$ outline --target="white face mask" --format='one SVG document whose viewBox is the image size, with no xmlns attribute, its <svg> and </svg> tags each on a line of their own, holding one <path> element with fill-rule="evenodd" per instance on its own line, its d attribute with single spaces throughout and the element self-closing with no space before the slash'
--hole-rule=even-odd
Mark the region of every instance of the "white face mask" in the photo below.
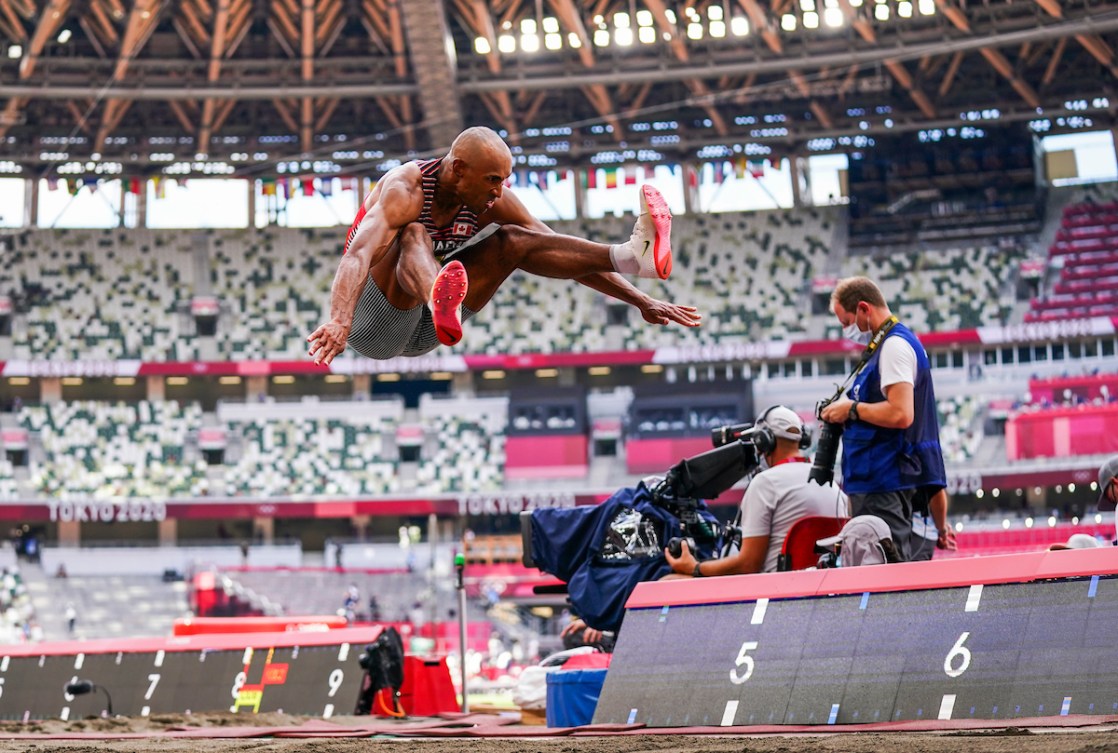
<svg viewBox="0 0 1118 753">
<path fill-rule="evenodd" d="M 867 345 L 870 341 L 872 337 L 872 332 L 864 332 L 859 329 L 855 320 L 850 324 L 843 327 L 843 335 L 848 339 L 860 345 Z"/>
</svg>

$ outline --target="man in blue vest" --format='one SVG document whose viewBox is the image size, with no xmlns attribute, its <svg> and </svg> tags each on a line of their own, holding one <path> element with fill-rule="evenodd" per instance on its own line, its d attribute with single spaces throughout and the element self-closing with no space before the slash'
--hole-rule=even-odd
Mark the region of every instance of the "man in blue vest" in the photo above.
<svg viewBox="0 0 1118 753">
<path fill-rule="evenodd" d="M 841 279 L 831 297 L 831 306 L 847 338 L 866 346 L 868 357 L 857 371 L 846 395 L 826 407 L 820 416 L 827 422 L 844 424 L 842 469 L 844 489 L 849 498 L 853 516 L 869 514 L 882 518 L 890 529 L 902 560 L 909 560 L 914 502 L 921 506 L 947 484 L 929 361 L 920 340 L 893 316 L 878 286 L 864 276 Z"/>
</svg>

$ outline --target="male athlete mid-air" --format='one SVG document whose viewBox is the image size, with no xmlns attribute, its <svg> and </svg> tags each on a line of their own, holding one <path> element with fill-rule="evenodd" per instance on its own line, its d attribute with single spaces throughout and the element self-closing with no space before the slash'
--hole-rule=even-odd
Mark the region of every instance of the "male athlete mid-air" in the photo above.
<svg viewBox="0 0 1118 753">
<path fill-rule="evenodd" d="M 638 308 L 648 323 L 699 327 L 701 316 L 694 307 L 673 304 L 650 297 L 616 273 L 664 279 L 671 275 L 671 214 L 662 196 L 650 185 L 641 187 L 641 213 L 629 241 L 612 246 L 556 233 L 530 213 L 515 195 L 502 189 L 512 170 L 512 152 L 492 129 L 475 127 L 460 133 L 444 158 L 406 163 L 389 171 L 365 199 L 349 232 L 331 292 L 330 319 L 307 337 L 314 362 L 328 364 L 349 345 L 361 354 L 374 359 L 422 355 L 442 344 L 453 345 L 462 338 L 462 322 L 479 311 L 515 269 L 551 278 L 571 279 Z"/>
</svg>

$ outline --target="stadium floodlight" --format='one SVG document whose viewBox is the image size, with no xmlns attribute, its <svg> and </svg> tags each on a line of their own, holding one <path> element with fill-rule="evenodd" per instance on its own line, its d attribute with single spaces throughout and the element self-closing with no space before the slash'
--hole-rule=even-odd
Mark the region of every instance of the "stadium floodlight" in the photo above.
<svg viewBox="0 0 1118 753">
<path fill-rule="evenodd" d="M 619 12 L 614 14 L 613 20 L 615 27 L 619 29 L 624 28 L 631 28 L 631 20 L 629 14 L 624 12 Z"/>
<path fill-rule="evenodd" d="M 657 37 L 657 33 L 655 28 L 651 26 L 640 26 L 638 30 L 638 37 L 640 42 L 644 44 L 651 44 L 655 42 Z"/>
<path fill-rule="evenodd" d="M 838 28 L 842 26 L 844 22 L 844 17 L 842 11 L 838 8 L 827 8 L 824 12 L 824 23 L 829 27 L 834 28 Z"/>
<path fill-rule="evenodd" d="M 22 55 L 23 50 L 21 45 L 17 44 L 11 44 L 8 49 L 8 55 L 9 59 L 19 59 Z"/>
<path fill-rule="evenodd" d="M 545 47 L 549 50 L 559 50 L 562 46 L 562 35 L 558 33 L 549 33 L 545 35 Z"/>
<path fill-rule="evenodd" d="M 582 44 L 581 39 L 576 32 L 568 32 L 568 42 L 569 46 L 573 49 L 577 49 L 581 48 Z"/>
<path fill-rule="evenodd" d="M 480 55 L 486 55 L 491 53 L 491 47 L 487 38 L 480 36 L 475 38 L 474 48 L 476 53 Z"/>
<path fill-rule="evenodd" d="M 911 18 L 913 14 L 913 8 L 912 3 L 907 0 L 903 0 L 897 4 L 897 13 L 899 17 L 906 18 Z"/>
<path fill-rule="evenodd" d="M 650 10 L 645 9 L 636 12 L 636 19 L 638 26 L 646 27 L 650 27 L 654 25 L 654 17 Z"/>
<path fill-rule="evenodd" d="M 602 29 L 595 30 L 593 39 L 595 46 L 602 47 L 608 46 L 610 42 L 610 36 L 609 31 Z"/>
<path fill-rule="evenodd" d="M 816 10 L 816 8 L 814 0 L 800 0 L 800 5 L 801 11 L 807 12 Z"/>
<path fill-rule="evenodd" d="M 532 53 L 538 52 L 540 48 L 540 40 L 538 35 L 534 34 L 525 34 L 521 36 L 520 43 L 520 47 L 523 52 Z"/>
<path fill-rule="evenodd" d="M 927 16 L 934 15 L 936 12 L 936 7 L 935 0 L 919 0 L 918 9 L 921 14 Z"/>
<path fill-rule="evenodd" d="M 71 39 L 72 35 L 72 31 L 68 28 L 63 28 L 59 34 L 58 33 L 57 42 L 61 44 L 66 44 Z"/>
<path fill-rule="evenodd" d="M 794 31 L 797 27 L 797 20 L 795 15 L 791 14 L 786 14 L 782 16 L 781 25 L 782 29 L 789 32 Z"/>
<path fill-rule="evenodd" d="M 817 13 L 812 11 L 803 13 L 803 27 L 810 29 L 817 29 L 819 26 L 819 17 Z"/>
<path fill-rule="evenodd" d="M 620 46 L 632 46 L 634 39 L 632 29 L 627 27 L 617 27 L 614 32 L 614 41 Z"/>
<path fill-rule="evenodd" d="M 708 18 L 712 21 L 722 21 L 724 18 L 724 12 L 721 5 L 713 4 L 708 7 L 707 12 Z"/>
<path fill-rule="evenodd" d="M 556 34 L 560 32 L 560 27 L 558 19 L 554 17 L 545 17 L 542 22 L 543 31 L 547 34 Z"/>
<path fill-rule="evenodd" d="M 521 20 L 520 26 L 521 26 L 521 35 L 533 35 L 537 34 L 537 24 L 535 18 L 526 18 Z"/>
<path fill-rule="evenodd" d="M 720 21 L 711 21 L 708 29 L 709 33 L 712 38 L 724 38 L 726 35 L 726 26 L 724 22 Z"/>
<path fill-rule="evenodd" d="M 690 39 L 695 40 L 700 40 L 703 36 L 703 27 L 701 23 L 693 22 L 688 24 L 687 29 L 687 34 Z"/>
<path fill-rule="evenodd" d="M 503 34 L 498 37 L 498 50 L 504 54 L 510 54 L 516 51 L 516 41 L 514 36 L 510 34 Z"/>
<path fill-rule="evenodd" d="M 749 23 L 747 18 L 743 16 L 735 16 L 731 22 L 731 31 L 734 36 L 746 36 L 749 32 Z"/>
<path fill-rule="evenodd" d="M 675 13 L 672 9 L 665 10 L 665 15 L 670 24 L 676 25 L 677 21 L 677 17 Z"/>
<path fill-rule="evenodd" d="M 890 12 L 888 5 L 882 4 L 878 4 L 875 8 L 875 18 L 880 21 L 885 21 L 889 20 Z"/>
</svg>

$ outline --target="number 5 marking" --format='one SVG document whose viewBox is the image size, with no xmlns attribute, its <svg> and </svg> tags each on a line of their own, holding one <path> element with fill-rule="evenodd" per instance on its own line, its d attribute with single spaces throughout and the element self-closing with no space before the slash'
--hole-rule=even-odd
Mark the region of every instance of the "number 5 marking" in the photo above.
<svg viewBox="0 0 1118 753">
<path fill-rule="evenodd" d="M 963 645 L 969 636 L 969 632 L 963 632 L 950 651 L 944 661 L 944 670 L 947 675 L 952 678 L 960 677 L 968 668 L 970 664 L 972 655 L 970 650 Z M 956 657 L 961 657 L 961 662 L 958 668 L 953 667 L 953 661 Z"/>
<path fill-rule="evenodd" d="M 748 655 L 748 652 L 757 648 L 759 644 L 755 641 L 747 641 L 743 643 L 735 662 L 736 667 L 744 667 L 743 673 L 739 675 L 735 669 L 730 669 L 730 680 L 734 685 L 739 685 L 747 681 L 751 676 L 754 670 L 755 664 L 754 658 Z"/>
</svg>

